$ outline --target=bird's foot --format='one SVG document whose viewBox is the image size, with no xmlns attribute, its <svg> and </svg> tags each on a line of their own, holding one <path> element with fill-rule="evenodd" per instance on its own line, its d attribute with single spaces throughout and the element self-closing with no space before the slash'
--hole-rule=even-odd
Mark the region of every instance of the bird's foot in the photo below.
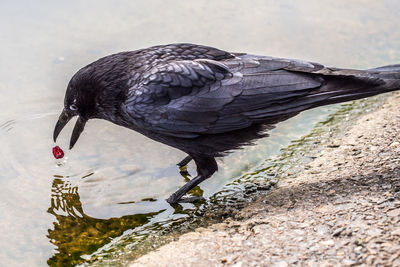
<svg viewBox="0 0 400 267">
<path fill-rule="evenodd" d="M 198 175 L 189 181 L 174 193 L 170 196 L 167 200 L 168 203 L 173 204 L 180 202 L 184 202 L 182 198 L 183 196 L 200 183 L 206 179 L 206 176 Z M 188 200 L 192 199 L 194 198 L 189 197 Z M 197 199 L 200 198 L 196 196 Z"/>
<path fill-rule="evenodd" d="M 173 193 L 166 201 L 170 204 L 185 203 L 192 203 L 200 201 L 204 201 L 206 200 L 205 198 L 201 196 L 183 197 L 179 199 L 176 198 Z"/>
<path fill-rule="evenodd" d="M 204 197 L 200 196 L 191 196 L 193 197 L 188 197 L 182 198 L 177 202 L 182 203 L 188 203 L 201 202 L 199 201 L 203 202 L 207 200 Z"/>
</svg>

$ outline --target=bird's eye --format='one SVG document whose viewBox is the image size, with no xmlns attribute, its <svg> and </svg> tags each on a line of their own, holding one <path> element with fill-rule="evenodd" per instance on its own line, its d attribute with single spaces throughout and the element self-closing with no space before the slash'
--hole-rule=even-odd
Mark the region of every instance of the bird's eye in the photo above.
<svg viewBox="0 0 400 267">
<path fill-rule="evenodd" d="M 71 104 L 69 107 L 70 110 L 75 111 L 79 108 L 75 105 L 77 104 Z"/>
</svg>

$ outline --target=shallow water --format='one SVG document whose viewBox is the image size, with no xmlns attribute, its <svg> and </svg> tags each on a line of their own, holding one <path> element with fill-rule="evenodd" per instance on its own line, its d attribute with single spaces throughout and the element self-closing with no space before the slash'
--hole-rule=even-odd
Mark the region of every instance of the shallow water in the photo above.
<svg viewBox="0 0 400 267">
<path fill-rule="evenodd" d="M 2 59 L 0 63 L 0 145 L 0 212 L 0 261 L 6 266 L 21 265 L 72 264 L 81 262 L 91 254 L 135 231 L 138 227 L 170 222 L 185 215 L 185 211 L 195 208 L 192 204 L 183 204 L 181 210 L 174 210 L 163 200 L 185 182 L 175 164 L 185 156 L 182 152 L 154 142 L 129 130 L 98 120 L 89 122 L 84 132 L 72 151 L 66 151 L 65 159 L 55 160 L 51 155 L 53 127 L 62 108 L 65 89 L 70 77 L 81 67 L 102 56 L 124 50 L 131 50 L 158 44 L 177 42 L 190 42 L 211 45 L 230 51 L 298 58 L 320 62 L 326 65 L 354 68 L 366 68 L 400 62 L 400 33 L 397 25 L 400 8 L 398 1 L 337 1 L 333 3 L 322 1 L 271 1 L 253 1 L 251 6 L 241 1 L 198 1 L 194 2 L 156 1 L 136 2 L 123 0 L 114 5 L 107 1 L 46 1 L 38 5 L 33 1 L 3 1 L 0 5 L 0 28 Z M 280 125 L 272 131 L 270 137 L 260 141 L 259 145 L 230 155 L 220 165 L 220 172 L 200 185 L 204 196 L 208 198 L 267 158 L 278 154 L 280 149 L 309 131 L 318 122 L 325 118 L 338 107 L 332 106 L 306 112 Z M 60 147 L 67 148 L 73 122 L 60 134 Z M 195 174 L 192 163 L 188 172 Z"/>
</svg>

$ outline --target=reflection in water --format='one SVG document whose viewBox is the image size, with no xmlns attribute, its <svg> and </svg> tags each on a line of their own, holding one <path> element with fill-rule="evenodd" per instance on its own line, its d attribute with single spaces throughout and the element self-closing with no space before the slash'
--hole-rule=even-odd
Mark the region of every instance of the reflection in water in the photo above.
<svg viewBox="0 0 400 267">
<path fill-rule="evenodd" d="M 48 230 L 48 237 L 51 243 L 57 247 L 57 252 L 46 262 L 51 266 L 68 266 L 77 264 L 85 261 L 81 256 L 93 253 L 99 248 L 110 242 L 114 238 L 122 235 L 125 230 L 130 229 L 146 224 L 156 215 L 164 211 L 162 210 L 153 213 L 129 215 L 118 218 L 102 219 L 98 219 L 85 215 L 79 195 L 77 186 L 72 186 L 68 180 L 60 176 L 55 176 L 52 186 L 52 191 L 51 206 L 47 211 L 56 217 L 56 222 L 54 222 L 54 228 Z"/>
</svg>

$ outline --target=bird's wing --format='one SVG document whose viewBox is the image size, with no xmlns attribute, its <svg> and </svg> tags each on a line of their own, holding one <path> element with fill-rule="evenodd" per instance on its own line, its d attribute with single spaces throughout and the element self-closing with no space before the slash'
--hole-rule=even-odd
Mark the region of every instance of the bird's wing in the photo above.
<svg viewBox="0 0 400 267">
<path fill-rule="evenodd" d="M 130 88 L 127 99 L 123 105 L 123 109 L 128 116 L 140 127 L 152 131 L 162 131 L 168 135 L 184 137 L 196 137 L 201 133 L 207 132 L 207 125 L 216 120 L 216 110 L 210 110 L 202 104 L 201 95 L 209 93 L 212 87 L 224 79 L 228 79 L 233 76 L 227 66 L 217 61 L 206 59 L 197 59 L 195 60 L 186 60 L 174 61 L 156 66 L 152 69 L 145 73 L 140 81 Z M 186 109 L 184 106 L 181 113 L 179 109 L 186 103 L 192 102 L 196 98 L 199 108 L 193 108 Z M 208 104 L 216 105 L 216 102 Z M 225 105 L 222 101 L 220 104 Z"/>
<path fill-rule="evenodd" d="M 146 73 L 140 83 L 130 90 L 129 96 L 123 107 L 125 111 L 137 124 L 151 131 L 161 132 L 168 135 L 187 138 L 193 138 L 203 134 L 213 134 L 227 132 L 245 128 L 253 123 L 300 112 L 310 104 L 306 98 L 295 104 L 296 100 L 306 95 L 312 90 L 321 86 L 325 80 L 320 76 L 312 73 L 322 70 L 323 66 L 319 64 L 292 60 L 246 55 L 241 55 L 236 58 L 222 61 L 204 60 L 182 61 L 174 61 L 154 68 Z"/>
</svg>

